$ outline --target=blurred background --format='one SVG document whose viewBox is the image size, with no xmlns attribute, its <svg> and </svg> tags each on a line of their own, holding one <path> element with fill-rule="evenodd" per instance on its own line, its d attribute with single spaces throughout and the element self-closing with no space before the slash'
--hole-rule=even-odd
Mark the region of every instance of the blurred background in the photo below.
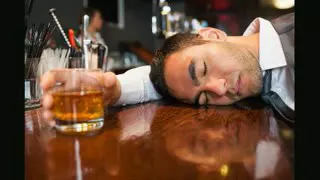
<svg viewBox="0 0 320 180">
<path fill-rule="evenodd" d="M 45 23 L 52 21 L 52 17 L 48 14 L 49 9 L 55 8 L 57 16 L 63 29 L 67 33 L 69 29 L 74 29 L 76 34 L 81 30 L 79 19 L 84 7 L 89 7 L 99 10 L 103 24 L 99 30 L 100 35 L 108 49 L 108 70 L 120 73 L 128 69 L 150 63 L 154 52 L 160 47 L 166 38 L 178 32 L 196 32 L 199 28 L 208 26 L 218 28 L 223 30 L 229 35 L 241 35 L 252 20 L 257 17 L 261 17 L 270 20 L 286 13 L 294 12 L 294 0 L 34 0 L 30 14 L 28 25 L 35 23 Z M 60 31 L 55 31 L 49 42 L 51 48 L 66 46 Z"/>
</svg>

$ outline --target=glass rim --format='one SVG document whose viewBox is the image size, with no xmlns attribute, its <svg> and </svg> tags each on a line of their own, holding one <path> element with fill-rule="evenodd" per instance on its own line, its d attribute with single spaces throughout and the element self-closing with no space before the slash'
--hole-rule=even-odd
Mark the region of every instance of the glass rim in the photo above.
<svg viewBox="0 0 320 180">
<path fill-rule="evenodd" d="M 89 69 L 85 68 L 66 68 L 70 70 L 70 71 L 74 71 L 87 72 L 94 72 L 99 71 L 97 72 L 104 71 L 100 68 Z"/>
<path fill-rule="evenodd" d="M 85 85 L 81 85 L 73 87 L 69 87 L 67 88 L 61 84 L 59 85 L 58 85 L 52 88 L 48 91 L 51 95 L 54 94 L 64 92 L 81 91 L 81 92 L 84 91 L 98 91 L 103 93 L 103 87 L 101 86 L 95 86 Z"/>
<path fill-rule="evenodd" d="M 103 69 L 101 68 L 88 69 L 86 68 L 55 68 L 57 69 L 52 69 L 49 71 L 54 72 L 60 72 L 65 71 L 74 72 L 72 71 L 79 72 L 103 72 Z"/>
</svg>

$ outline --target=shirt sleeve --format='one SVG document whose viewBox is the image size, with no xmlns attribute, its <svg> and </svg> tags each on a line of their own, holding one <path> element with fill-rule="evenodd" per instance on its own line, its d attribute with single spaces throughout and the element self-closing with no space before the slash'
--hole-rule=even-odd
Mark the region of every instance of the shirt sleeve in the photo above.
<svg viewBox="0 0 320 180">
<path fill-rule="evenodd" d="M 118 75 L 117 76 L 121 86 L 121 94 L 119 99 L 115 105 L 115 106 L 122 105 L 136 104 L 145 102 L 155 100 L 161 99 L 162 97 L 155 89 L 149 77 L 150 69 L 150 65 L 145 65 L 147 66 L 143 66 L 131 69 L 122 74 Z"/>
</svg>

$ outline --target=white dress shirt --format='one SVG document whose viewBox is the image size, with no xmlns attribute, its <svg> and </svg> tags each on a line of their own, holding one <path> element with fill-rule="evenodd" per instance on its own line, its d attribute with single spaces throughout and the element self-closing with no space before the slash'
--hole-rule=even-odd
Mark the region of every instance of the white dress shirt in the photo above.
<svg viewBox="0 0 320 180">
<path fill-rule="evenodd" d="M 247 28 L 243 35 L 246 36 L 255 33 L 260 32 L 259 62 L 264 75 L 264 70 L 272 69 L 272 85 L 271 89 L 278 94 L 281 98 L 288 106 L 294 110 L 294 75 L 286 67 L 287 65 L 284 53 L 282 49 L 281 43 L 278 35 L 270 22 L 262 18 L 256 18 Z M 116 104 L 117 105 L 135 104 L 153 100 L 161 99 L 162 97 L 155 89 L 149 77 L 150 70 L 150 66 L 147 65 L 129 70 L 123 74 L 117 76 L 120 82 L 121 86 L 121 94 L 120 98 Z"/>
<path fill-rule="evenodd" d="M 279 36 L 270 22 L 262 18 L 256 18 L 249 26 L 246 30 L 243 35 L 246 36 L 255 33 L 260 32 L 259 39 L 259 63 L 264 75 L 264 70 L 272 69 L 272 75 L 271 90 L 277 93 L 287 106 L 294 110 L 295 106 L 294 97 L 294 72 L 291 72 L 287 65 L 286 59 L 282 47 Z"/>
<path fill-rule="evenodd" d="M 147 66 L 143 66 L 136 68 L 131 69 L 127 71 L 123 74 L 117 75 L 117 77 L 120 83 L 121 87 L 121 95 L 118 101 L 115 105 L 120 105 L 135 104 L 153 100 L 161 99 L 162 97 L 155 89 L 149 77 L 150 70 L 151 70 L 149 65 L 145 65 Z"/>
</svg>

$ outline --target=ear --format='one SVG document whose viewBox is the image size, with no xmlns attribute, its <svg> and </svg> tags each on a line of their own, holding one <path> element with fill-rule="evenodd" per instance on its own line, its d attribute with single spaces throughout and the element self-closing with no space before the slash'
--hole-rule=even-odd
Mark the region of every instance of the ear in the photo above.
<svg viewBox="0 0 320 180">
<path fill-rule="evenodd" d="M 205 27 L 207 28 L 201 28 L 198 32 L 200 36 L 201 37 L 205 40 L 210 40 L 221 41 L 225 41 L 227 38 L 227 34 L 224 32 L 218 29 L 209 27 Z"/>
</svg>

